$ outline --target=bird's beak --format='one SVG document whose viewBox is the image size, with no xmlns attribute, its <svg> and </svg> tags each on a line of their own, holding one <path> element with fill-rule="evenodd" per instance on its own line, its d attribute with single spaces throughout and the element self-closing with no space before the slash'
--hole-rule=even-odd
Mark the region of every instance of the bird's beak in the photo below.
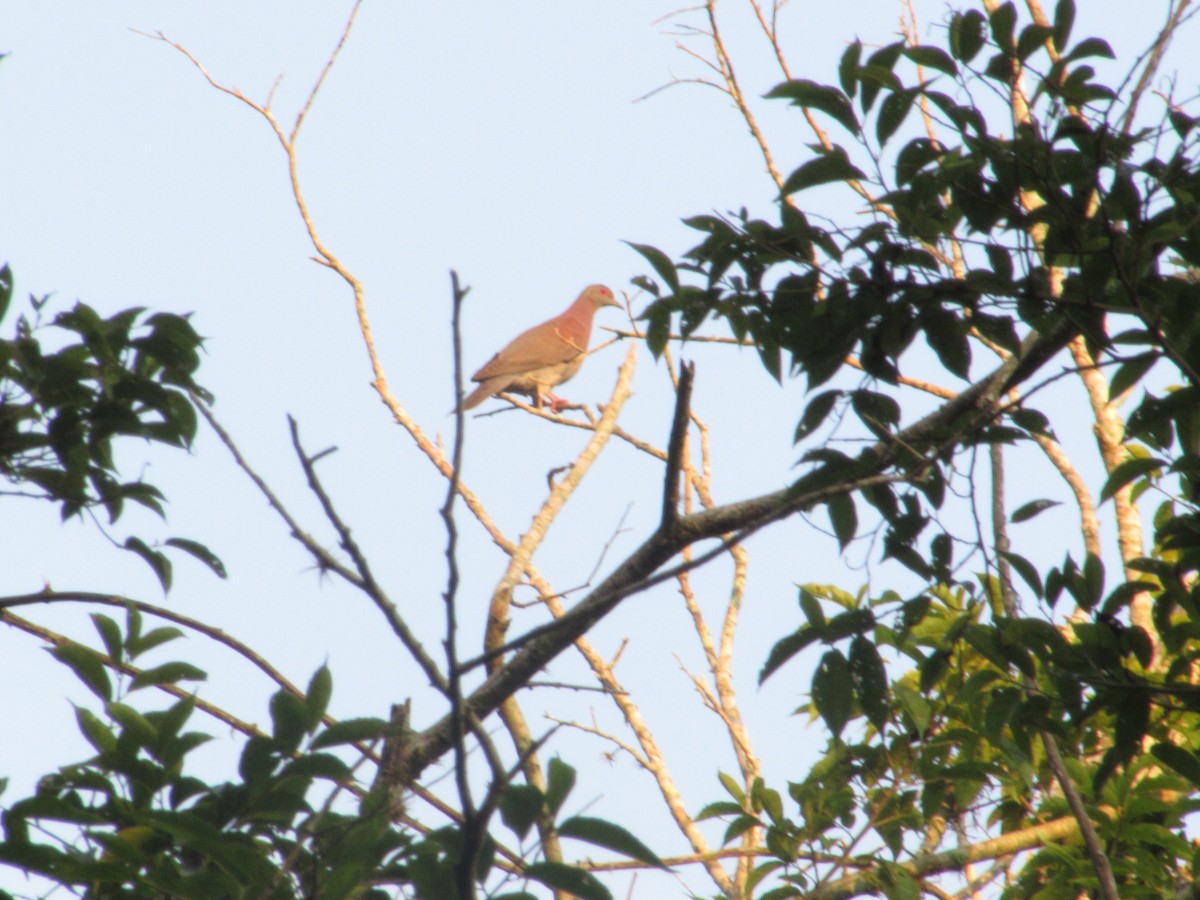
<svg viewBox="0 0 1200 900">
<path fill-rule="evenodd" d="M 605 300 L 602 306 L 611 306 L 621 308 L 622 304 L 614 297 Z"/>
</svg>

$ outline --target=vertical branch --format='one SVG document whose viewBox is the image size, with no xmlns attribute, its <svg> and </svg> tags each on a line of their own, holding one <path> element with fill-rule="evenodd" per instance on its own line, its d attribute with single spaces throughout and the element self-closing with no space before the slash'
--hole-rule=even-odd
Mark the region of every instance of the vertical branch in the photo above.
<svg viewBox="0 0 1200 900">
<path fill-rule="evenodd" d="M 462 841 L 460 857 L 456 867 L 456 880 L 458 895 L 463 898 L 475 897 L 474 875 L 476 858 L 487 824 L 477 816 L 469 784 L 466 739 L 468 725 L 462 701 L 461 674 L 456 648 L 457 619 L 456 600 L 459 577 L 456 552 L 458 535 L 453 512 L 457 495 L 463 452 L 465 419 L 460 403 L 455 403 L 455 428 L 451 463 L 452 469 L 441 514 L 446 530 L 447 585 L 443 595 L 446 623 L 444 646 L 447 662 L 448 699 L 454 724 L 454 768 L 462 818 Z M 454 397 L 462 396 L 462 365 L 460 315 L 462 304 L 469 290 L 460 286 L 457 271 L 451 270 L 452 304 L 451 332 L 452 336 Z"/>
<path fill-rule="evenodd" d="M 1085 849 L 1099 883 L 1099 896 L 1105 900 L 1119 900 L 1119 894 L 1111 866 L 1101 841 L 1077 787 L 1066 768 L 1055 735 L 1043 730 L 1039 735 L 1046 753 L 1048 764 L 1078 825 Z M 1015 618 L 1019 613 L 1012 584 L 1010 568 L 1000 552 L 1008 546 L 1004 492 L 1003 450 L 999 444 L 992 444 L 990 450 L 992 481 L 992 521 L 995 545 L 998 552 L 998 568 L 1004 615 Z M 1027 675 L 1022 678 L 1026 691 L 1031 692 L 1038 690 L 1035 681 Z"/>
<path fill-rule="evenodd" d="M 671 432 L 668 445 L 662 514 L 660 527 L 669 529 L 678 518 L 682 464 L 682 460 L 690 410 L 690 403 L 695 370 L 694 363 L 681 363 L 678 382 L 676 402 Z"/>
</svg>

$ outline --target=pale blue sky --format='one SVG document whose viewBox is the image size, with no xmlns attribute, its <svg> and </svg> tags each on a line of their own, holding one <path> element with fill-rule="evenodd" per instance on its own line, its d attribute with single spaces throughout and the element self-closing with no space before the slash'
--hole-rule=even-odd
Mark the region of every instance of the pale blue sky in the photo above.
<svg viewBox="0 0 1200 900">
<path fill-rule="evenodd" d="M 314 263 L 288 191 L 283 155 L 264 122 L 244 106 L 212 90 L 182 55 L 131 30 L 160 31 L 191 49 L 215 78 L 261 101 L 281 74 L 274 109 L 289 124 L 339 34 L 350 3 L 6 2 L 0 64 L 0 255 L 14 267 L 18 297 L 54 291 L 65 305 L 79 298 L 107 312 L 134 305 L 193 312 L 209 353 L 200 379 L 217 394 L 217 412 L 264 476 L 317 536 L 329 537 L 290 452 L 284 414 L 296 415 L 310 449 L 340 448 L 322 467 L 329 487 L 397 602 L 432 647 L 440 637 L 444 536 L 437 515 L 445 487 L 376 400 L 345 285 Z M 775 192 L 744 124 L 717 90 L 684 84 L 634 102 L 673 79 L 704 77 L 703 65 L 673 46 L 697 14 L 660 22 L 674 5 L 627 1 L 391 4 L 368 0 L 300 138 L 300 175 L 321 236 L 363 281 L 376 339 L 394 391 L 427 433 L 450 430 L 449 268 L 473 288 L 464 313 L 464 360 L 469 372 L 516 332 L 559 311 L 590 281 L 622 290 L 648 267 L 621 241 L 650 242 L 676 255 L 691 244 L 681 217 L 747 205 L 767 216 Z M 230 566 L 227 583 L 180 559 L 169 604 L 245 639 L 300 683 L 326 659 L 335 672 L 334 715 L 384 715 L 389 703 L 413 695 L 418 725 L 442 714 L 364 599 L 318 575 L 207 432 L 192 455 L 150 453 L 148 475 L 171 499 L 168 531 L 146 516 L 119 523 L 148 535 L 182 534 L 208 543 Z M 831 539 L 796 519 L 754 540 L 738 672 L 746 715 L 771 782 L 797 777 L 824 734 L 788 714 L 803 701 L 809 673 L 795 665 L 758 691 L 753 680 L 772 641 L 798 623 L 793 582 L 832 581 L 854 590 L 872 574 L 844 566 Z M 675 593 L 668 590 L 630 600 L 593 635 L 606 654 L 631 638 L 621 670 L 666 750 L 691 810 L 720 797 L 715 771 L 734 767 L 727 740 L 693 693 L 675 655 L 697 672 L 703 664 Z M 751 354 L 688 349 L 699 365 L 695 410 L 712 425 L 716 497 L 723 502 L 778 487 L 792 476 L 791 434 L 804 397 L 800 383 L 776 387 Z M 157 602 L 161 594 L 146 568 L 76 522 L 60 528 L 54 509 L 6 499 L 0 525 L 3 594 L 53 587 L 105 590 Z M 659 506 L 659 466 L 621 445 L 607 449 L 538 558 L 558 590 L 581 584 L 627 509 L 606 567 L 649 535 Z M 6 669 L 23 687 L 0 692 L 9 739 L 0 744 L 0 774 L 14 778 L 5 800 L 22 796 L 38 773 L 87 754 L 66 698 L 84 699 L 29 636 L 0 633 Z M 544 472 L 571 459 L 586 437 L 512 413 L 470 421 L 465 478 L 512 538 L 522 532 L 544 491 Z M 623 821 L 661 853 L 683 852 L 684 844 L 646 796 L 651 781 L 597 740 L 568 734 L 554 747 L 582 771 L 573 807 Z M 788 5 L 780 22 L 794 76 L 834 82 L 836 60 L 853 37 L 880 44 L 895 39 L 899 6 L 880 0 Z M 811 136 L 798 112 L 757 99 L 780 79 L 766 46 L 737 2 L 721 6 L 735 63 L 785 172 L 802 162 Z M 161 657 L 194 656 L 211 671 L 205 693 L 247 719 L 265 722 L 269 687 L 241 661 L 193 636 Z M 464 645 L 478 646 L 478 619 L 505 561 L 474 522 L 462 516 Z M 1127 65 L 1157 27 L 1163 3 L 1134 14 L 1126 3 L 1082 1 L 1076 33 L 1108 36 Z M 643 352 L 623 427 L 659 445 L 665 442 L 671 397 L 662 368 Z M 527 711 L 536 724 L 542 709 L 621 730 L 610 710 L 588 694 L 533 697 Z M 562 393 L 586 401 L 608 396 L 623 349 L 598 354 Z M 34 619 L 92 641 L 85 608 L 25 611 Z M 715 616 L 728 589 L 724 563 L 702 582 L 701 605 Z M 923 37 L 941 25 L 945 5 L 917 3 Z M 584 681 L 577 660 L 563 658 L 549 675 Z M 1069 507 L 1042 516 L 1047 528 L 1073 529 Z M 228 744 L 204 752 L 214 772 L 230 752 Z M 617 311 L 604 310 L 598 325 L 621 325 Z M 854 206 L 825 210 L 849 218 Z"/>
</svg>

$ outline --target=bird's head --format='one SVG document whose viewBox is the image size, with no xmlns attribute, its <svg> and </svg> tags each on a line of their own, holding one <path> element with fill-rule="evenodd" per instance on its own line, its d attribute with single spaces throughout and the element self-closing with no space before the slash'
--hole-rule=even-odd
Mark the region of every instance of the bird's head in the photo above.
<svg viewBox="0 0 1200 900">
<path fill-rule="evenodd" d="M 615 298 L 611 289 L 604 285 L 595 284 L 585 288 L 579 299 L 585 301 L 595 310 L 605 306 L 621 307 L 619 302 Z"/>
</svg>

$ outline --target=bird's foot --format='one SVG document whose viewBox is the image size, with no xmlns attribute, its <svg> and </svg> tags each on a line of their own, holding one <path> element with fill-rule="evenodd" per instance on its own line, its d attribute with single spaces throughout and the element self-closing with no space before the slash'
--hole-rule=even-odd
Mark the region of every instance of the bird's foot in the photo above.
<svg viewBox="0 0 1200 900">
<path fill-rule="evenodd" d="M 555 414 L 560 414 L 568 409 L 579 409 L 581 405 L 573 403 L 567 399 L 559 397 L 551 393 L 547 393 L 544 398 L 551 412 Z"/>
</svg>

